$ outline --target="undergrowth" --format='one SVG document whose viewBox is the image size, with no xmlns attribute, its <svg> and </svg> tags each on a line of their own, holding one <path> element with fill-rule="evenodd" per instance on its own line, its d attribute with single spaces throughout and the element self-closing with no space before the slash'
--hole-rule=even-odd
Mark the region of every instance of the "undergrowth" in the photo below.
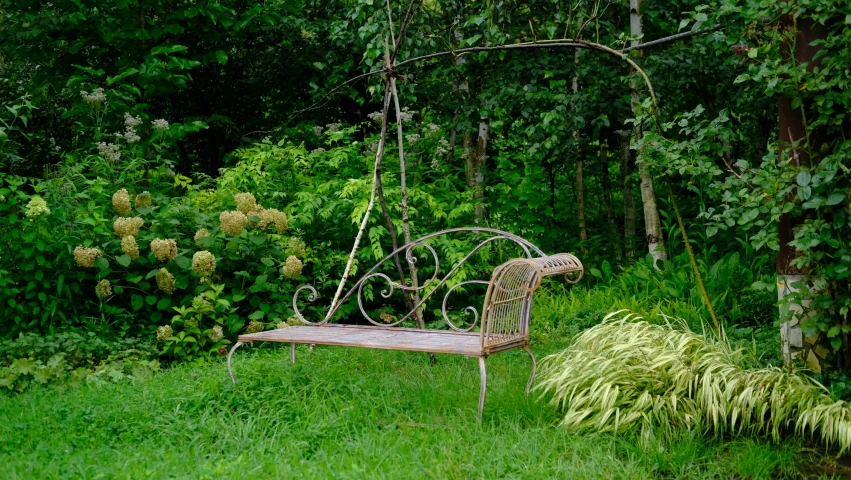
<svg viewBox="0 0 851 480">
<path fill-rule="evenodd" d="M 6 478 L 288 478 L 436 478 L 459 479 L 488 478 L 568 478 L 572 479 L 731 478 L 767 479 L 797 478 L 800 444 L 795 442 L 778 445 L 743 438 L 729 443 L 685 436 L 678 441 L 641 448 L 635 438 L 605 434 L 576 435 L 554 426 L 556 412 L 542 401 L 522 395 L 530 364 L 525 353 L 515 350 L 488 359 L 488 396 L 482 424 L 477 423 L 478 370 L 474 362 L 458 356 L 439 356 L 437 365 L 431 365 L 426 354 L 318 347 L 313 352 L 299 346 L 297 365 L 288 364 L 288 349 L 262 348 L 242 352 L 234 358 L 238 384 L 230 384 L 223 362 L 179 365 L 157 374 L 154 381 L 82 387 L 62 395 L 46 395 L 43 387 L 15 396 L 0 396 L 0 458 Z M 539 356 L 567 346 L 554 343 L 545 348 L 535 347 Z"/>
</svg>

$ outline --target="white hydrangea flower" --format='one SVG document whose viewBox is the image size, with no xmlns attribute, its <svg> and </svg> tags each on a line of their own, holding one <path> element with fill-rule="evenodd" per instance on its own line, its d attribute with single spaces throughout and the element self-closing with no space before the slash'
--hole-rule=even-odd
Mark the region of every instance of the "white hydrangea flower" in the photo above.
<svg viewBox="0 0 851 480">
<path fill-rule="evenodd" d="M 151 122 L 154 129 L 161 133 L 168 130 L 169 128 L 169 122 L 164 119 L 157 119 Z"/>
</svg>

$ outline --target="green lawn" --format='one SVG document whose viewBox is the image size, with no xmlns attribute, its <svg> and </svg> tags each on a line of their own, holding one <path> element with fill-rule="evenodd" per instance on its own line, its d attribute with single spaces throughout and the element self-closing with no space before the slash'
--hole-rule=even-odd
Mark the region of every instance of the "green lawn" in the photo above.
<svg viewBox="0 0 851 480">
<path fill-rule="evenodd" d="M 321 347 L 312 352 L 300 346 L 296 367 L 288 364 L 288 349 L 243 349 L 234 358 L 239 384 L 231 385 L 224 363 L 176 366 L 143 383 L 83 387 L 61 393 L 55 389 L 36 389 L 17 396 L 0 395 L 0 463 L 5 478 L 283 478 L 508 478 L 796 478 L 799 444 L 781 447 L 735 439 L 724 442 L 688 437 L 672 446 L 641 450 L 633 440 L 609 435 L 575 435 L 557 426 L 555 411 L 545 403 L 522 395 L 530 366 L 527 354 L 519 351 L 496 355 L 489 360 L 489 388 L 483 423 L 477 424 L 478 367 L 474 361 L 454 356 L 440 356 L 438 365 L 430 365 L 424 354 Z"/>
</svg>

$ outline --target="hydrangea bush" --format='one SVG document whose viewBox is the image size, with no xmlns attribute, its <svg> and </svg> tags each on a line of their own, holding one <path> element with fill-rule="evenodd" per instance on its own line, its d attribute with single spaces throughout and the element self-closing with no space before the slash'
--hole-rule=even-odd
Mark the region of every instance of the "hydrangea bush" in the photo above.
<svg viewBox="0 0 851 480">
<path fill-rule="evenodd" d="M 272 328 L 292 316 L 291 295 L 304 277 L 302 271 L 308 252 L 302 239 L 291 231 L 286 199 L 272 188 L 251 192 L 205 178 L 189 178 L 174 172 L 167 156 L 169 135 L 185 126 L 129 113 L 115 122 L 124 131 L 109 142 L 106 151 L 95 142 L 77 152 L 68 152 L 44 180 L 0 174 L 0 303 L 3 307 L 0 322 L 6 337 L 20 333 L 82 328 L 96 319 L 107 322 L 117 335 L 156 337 L 166 360 L 219 354 L 239 333 Z M 101 118 L 111 97 L 108 91 L 98 90 L 83 99 Z"/>
</svg>

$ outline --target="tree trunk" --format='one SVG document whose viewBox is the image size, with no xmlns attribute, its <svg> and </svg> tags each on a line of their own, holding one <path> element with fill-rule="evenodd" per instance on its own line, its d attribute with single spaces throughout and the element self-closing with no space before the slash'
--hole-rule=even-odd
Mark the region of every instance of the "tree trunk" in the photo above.
<svg viewBox="0 0 851 480">
<path fill-rule="evenodd" d="M 664 242 L 661 230 L 661 222 L 658 211 L 652 177 L 642 161 L 639 165 L 639 172 L 641 192 L 645 222 L 645 229 L 649 252 L 654 260 L 654 266 L 660 260 L 666 260 L 667 258 L 664 248 Z M 642 0 L 630 0 L 630 33 L 635 38 L 630 45 L 634 47 L 640 45 L 641 41 L 639 37 L 643 34 L 642 19 L 640 9 Z M 640 103 L 638 92 L 638 78 L 633 71 L 630 81 L 633 113 L 635 113 Z M 637 140 L 641 137 L 642 133 L 638 125 L 633 132 Z M 634 55 L 639 58 L 642 52 L 636 49 Z"/>
<path fill-rule="evenodd" d="M 793 98 L 781 97 L 778 100 L 779 162 L 788 162 L 794 166 L 809 165 L 819 160 L 811 157 L 809 152 L 817 152 L 820 142 L 817 132 L 809 131 L 802 110 L 808 107 L 808 102 L 797 108 L 793 108 Z M 809 298 L 799 304 L 788 302 L 789 317 L 781 325 L 781 345 L 784 361 L 789 365 L 797 358 L 803 358 L 809 368 L 816 372 L 820 372 L 827 352 L 825 348 L 818 345 L 819 337 L 806 337 L 803 333 L 801 323 L 809 306 Z M 779 250 L 777 256 L 776 268 L 778 277 L 778 299 L 782 302 L 787 296 L 800 292 L 799 282 L 807 280 L 808 273 L 789 264 L 800 254 L 789 244 L 794 238 L 793 230 L 802 220 L 786 213 L 780 217 L 778 229 Z M 806 62 L 808 72 L 820 66 L 821 62 L 815 57 L 820 47 L 810 45 L 813 41 L 826 38 L 825 28 L 809 19 L 800 16 L 797 20 L 790 17 L 782 17 L 780 27 L 791 28 L 797 26 L 794 49 L 794 59 L 788 56 L 783 60 L 798 64 Z M 789 201 L 793 201 L 794 194 L 790 194 Z M 788 46 L 784 51 L 789 52 L 792 46 Z"/>
<path fill-rule="evenodd" d="M 630 146 L 629 131 L 617 131 L 620 138 L 620 173 L 622 190 L 624 214 L 624 256 L 627 263 L 631 263 L 634 259 L 635 249 L 636 219 L 634 189 L 632 179 L 633 164 Z"/>
<path fill-rule="evenodd" d="M 580 236 L 580 248 L 582 253 L 587 253 L 587 244 L 588 235 L 586 223 L 585 198 L 584 177 L 584 161 L 580 145 L 580 132 L 578 126 L 573 132 L 573 137 L 576 150 L 576 175 L 575 179 L 576 183 L 577 217 L 579 222 Z M 580 49 L 576 48 L 574 54 L 574 74 L 572 80 L 572 92 L 575 97 L 578 92 L 579 66 L 579 61 Z"/>
<path fill-rule="evenodd" d="M 609 169 L 607 145 L 604 140 L 600 140 L 600 161 L 603 201 L 607 219 L 608 232 L 611 245 L 615 252 L 617 264 L 620 264 L 623 259 L 620 243 L 618 240 L 617 229 L 613 210 L 612 199 L 610 174 Z"/>
<path fill-rule="evenodd" d="M 483 219 L 484 175 L 484 165 L 486 158 L 488 139 L 489 141 L 489 119 L 486 117 L 481 117 L 479 127 L 478 137 L 475 152 L 473 176 L 473 196 L 475 203 L 475 224 L 480 225 Z"/>
</svg>

